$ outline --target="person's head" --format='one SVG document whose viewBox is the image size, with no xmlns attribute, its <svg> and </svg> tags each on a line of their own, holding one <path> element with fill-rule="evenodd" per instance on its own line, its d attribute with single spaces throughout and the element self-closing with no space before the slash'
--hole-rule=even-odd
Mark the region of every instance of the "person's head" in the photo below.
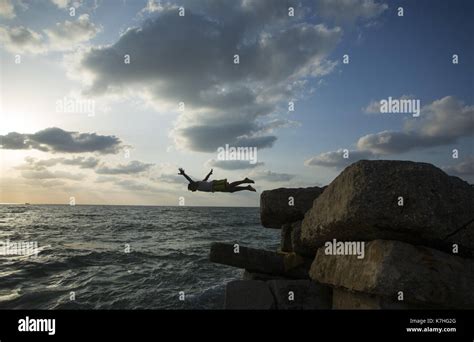
<svg viewBox="0 0 474 342">
<path fill-rule="evenodd" d="M 198 186 L 196 182 L 192 182 L 194 183 L 189 183 L 188 186 L 188 190 L 190 191 L 194 191 L 192 192 L 196 191 Z"/>
</svg>

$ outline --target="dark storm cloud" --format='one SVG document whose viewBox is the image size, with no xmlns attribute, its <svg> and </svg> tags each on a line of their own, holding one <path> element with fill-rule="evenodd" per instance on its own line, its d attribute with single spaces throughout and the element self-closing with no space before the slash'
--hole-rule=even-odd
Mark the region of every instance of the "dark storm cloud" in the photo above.
<svg viewBox="0 0 474 342">
<path fill-rule="evenodd" d="M 302 79 L 324 75 L 334 64 L 328 63 L 327 57 L 339 41 L 342 31 L 339 27 L 329 28 L 322 24 L 312 24 L 303 21 L 306 11 L 303 5 L 290 1 L 235 1 L 223 3 L 212 1 L 189 3 L 184 17 L 178 16 L 177 9 L 163 6 L 156 16 L 145 21 L 141 27 L 130 28 L 112 45 L 93 49 L 82 58 L 81 67 L 94 75 L 94 82 L 88 93 L 97 94 L 138 86 L 145 86 L 153 101 L 176 105 L 180 102 L 185 102 L 186 110 L 178 119 L 172 134 L 178 146 L 196 151 L 211 152 L 225 144 L 242 144 L 262 148 L 272 147 L 277 136 L 265 134 L 265 122 L 267 115 L 275 112 L 279 103 L 289 100 L 295 94 Z M 288 17 L 288 8 L 291 4 L 298 9 L 295 18 Z M 234 65 L 234 53 L 240 56 L 240 64 Z M 124 64 L 124 57 L 130 54 L 130 64 Z"/>
<path fill-rule="evenodd" d="M 272 135 L 260 136 L 252 135 L 262 129 L 257 125 L 245 122 L 239 122 L 226 124 L 225 123 L 208 125 L 191 126 L 180 129 L 178 132 L 181 137 L 186 137 L 183 145 L 194 151 L 211 152 L 216 151 L 217 147 L 223 146 L 227 144 L 234 146 L 264 148 L 271 147 L 276 140 L 276 137 Z"/>
<path fill-rule="evenodd" d="M 20 149 L 28 149 L 32 148 L 32 143 L 27 139 L 27 135 L 15 132 L 11 132 L 5 135 L 0 135 L 0 147 L 3 149 L 19 150 Z M 44 151 L 45 149 L 38 148 Z"/>
<path fill-rule="evenodd" d="M 303 23 L 281 26 L 282 31 L 267 32 L 263 31 L 251 40 L 243 41 L 243 35 L 234 35 L 226 29 L 225 23 L 220 23 L 199 15 L 188 12 L 185 17 L 179 17 L 174 9 L 163 13 L 156 18 L 146 21 L 142 27 L 129 29 L 116 43 L 108 47 L 93 49 L 82 61 L 83 66 L 94 73 L 96 77 L 94 91 L 106 91 L 109 86 L 115 87 L 135 82 L 154 82 L 156 95 L 166 94 L 200 106 L 218 103 L 222 106 L 231 103 L 247 103 L 255 99 L 256 93 L 243 82 L 234 84 L 239 81 L 279 82 L 305 67 L 309 67 L 327 55 L 334 47 L 340 36 L 340 28 L 329 29 L 323 25 L 314 25 Z M 231 88 L 229 93 L 215 94 L 216 99 L 200 96 L 204 91 L 211 91 L 215 87 L 225 86 L 227 81 Z M 237 66 L 233 64 L 233 56 L 236 52 L 241 56 L 241 64 Z M 122 57 L 130 53 L 131 64 L 124 64 Z"/>
<path fill-rule="evenodd" d="M 114 136 L 101 135 L 94 133 L 82 133 L 69 131 L 65 131 L 59 128 L 51 127 L 37 132 L 33 134 L 23 134 L 15 132 L 11 132 L 5 135 L 0 135 L 0 147 L 4 149 L 11 149 L 15 150 L 22 149 L 35 149 L 43 151 L 56 152 L 73 153 L 97 152 L 102 154 L 113 153 L 117 153 L 121 147 L 121 143 L 120 139 Z"/>
</svg>

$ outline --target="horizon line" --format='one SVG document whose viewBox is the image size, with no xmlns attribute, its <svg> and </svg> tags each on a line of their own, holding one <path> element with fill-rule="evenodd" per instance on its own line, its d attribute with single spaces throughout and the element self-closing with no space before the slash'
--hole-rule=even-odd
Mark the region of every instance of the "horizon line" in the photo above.
<svg viewBox="0 0 474 342">
<path fill-rule="evenodd" d="M 155 207 L 205 207 L 228 208 L 258 208 L 261 206 L 224 206 L 202 205 L 164 205 L 142 204 L 98 204 L 90 203 L 84 204 L 86 203 L 72 205 L 68 204 L 60 203 L 27 203 L 29 202 L 21 203 L 10 203 L 0 203 L 0 205 L 29 205 L 48 206 L 46 205 L 55 206 L 132 206 Z"/>
</svg>

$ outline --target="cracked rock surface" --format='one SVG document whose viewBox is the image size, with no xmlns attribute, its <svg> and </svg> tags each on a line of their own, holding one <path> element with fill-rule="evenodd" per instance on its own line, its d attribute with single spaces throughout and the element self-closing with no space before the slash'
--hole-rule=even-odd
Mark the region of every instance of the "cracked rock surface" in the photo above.
<svg viewBox="0 0 474 342">
<path fill-rule="evenodd" d="M 448 175 L 440 169 L 430 164 L 406 161 L 380 160 L 363 160 L 355 163 L 346 168 L 324 191 L 314 202 L 312 207 L 306 214 L 302 223 L 301 239 L 304 245 L 314 251 L 332 239 L 353 241 L 382 239 L 403 241 L 415 244 L 430 246 L 451 252 L 454 243 L 459 246 L 459 254 L 473 256 L 474 249 L 474 187 L 457 177 Z"/>
</svg>

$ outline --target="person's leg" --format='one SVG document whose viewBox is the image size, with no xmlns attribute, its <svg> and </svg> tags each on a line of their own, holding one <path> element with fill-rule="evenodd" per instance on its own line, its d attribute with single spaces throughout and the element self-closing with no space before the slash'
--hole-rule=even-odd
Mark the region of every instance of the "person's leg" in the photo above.
<svg viewBox="0 0 474 342">
<path fill-rule="evenodd" d="M 243 180 L 241 181 L 236 181 L 228 184 L 229 187 L 232 188 L 240 185 L 245 183 L 245 181 Z"/>
<path fill-rule="evenodd" d="M 246 190 L 255 192 L 256 190 L 251 186 L 250 185 L 243 187 L 239 186 L 235 186 L 229 187 L 228 192 L 232 193 L 235 192 Z"/>
<path fill-rule="evenodd" d="M 231 187 L 233 187 L 238 186 L 245 183 L 254 183 L 254 181 L 248 178 L 243 179 L 245 180 L 237 181 L 233 182 L 228 185 Z"/>
</svg>

